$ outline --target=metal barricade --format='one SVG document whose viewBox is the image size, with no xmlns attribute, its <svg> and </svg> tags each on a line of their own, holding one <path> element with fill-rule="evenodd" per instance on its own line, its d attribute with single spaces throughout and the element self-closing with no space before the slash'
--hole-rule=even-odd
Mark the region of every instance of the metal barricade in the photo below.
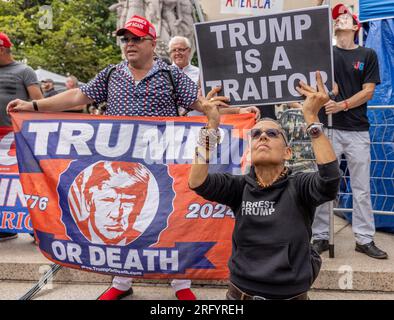
<svg viewBox="0 0 394 320">
<path fill-rule="evenodd" d="M 374 215 L 394 216 L 394 106 L 372 106 L 367 108 L 371 126 L 370 130 L 371 142 L 371 198 Z M 279 117 L 279 121 L 286 132 L 290 145 L 293 150 L 293 158 L 288 162 L 288 166 L 295 172 L 299 171 L 306 172 L 316 171 L 316 164 L 310 140 L 306 132 L 306 126 L 301 109 L 286 109 Z M 340 163 L 343 174 L 341 180 L 340 191 L 336 199 L 333 204 L 333 212 L 349 220 L 352 212 L 352 194 L 349 175 L 346 164 L 346 159 L 342 158 Z M 330 230 L 330 244 L 334 244 L 333 234 L 333 230 Z M 330 229 L 333 229 L 333 223 L 330 223 Z M 332 251 L 329 257 L 335 257 Z M 331 213 L 332 219 L 333 222 L 333 213 Z"/>
<path fill-rule="evenodd" d="M 394 216 L 394 106 L 368 106 L 368 115 L 371 125 L 370 129 L 371 149 L 371 198 L 374 215 L 390 216 Z M 352 192 L 350 184 L 349 173 L 346 167 L 346 159 L 341 159 L 341 166 L 344 170 L 344 174 L 341 183 L 341 189 L 339 195 L 338 203 L 334 210 L 337 214 L 349 218 L 350 213 L 352 213 Z M 376 226 L 379 230 L 379 225 Z"/>
</svg>

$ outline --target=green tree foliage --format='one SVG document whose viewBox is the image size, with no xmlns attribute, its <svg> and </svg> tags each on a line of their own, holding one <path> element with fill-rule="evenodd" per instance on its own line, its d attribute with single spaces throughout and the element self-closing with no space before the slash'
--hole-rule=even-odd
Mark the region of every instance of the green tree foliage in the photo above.
<svg viewBox="0 0 394 320">
<path fill-rule="evenodd" d="M 92 78 L 96 73 L 111 63 L 116 63 L 120 61 L 121 55 L 113 33 L 116 28 L 116 14 L 109 12 L 108 8 L 116 0 L 55 0 L 51 1 L 35 0 L 0 0 L 0 30 L 8 34 L 14 44 L 13 53 L 17 60 L 25 61 L 34 68 L 40 67 L 64 75 L 72 74 L 85 82 Z M 44 10 L 43 6 L 48 6 L 53 13 L 52 26 L 48 18 L 48 10 Z"/>
</svg>

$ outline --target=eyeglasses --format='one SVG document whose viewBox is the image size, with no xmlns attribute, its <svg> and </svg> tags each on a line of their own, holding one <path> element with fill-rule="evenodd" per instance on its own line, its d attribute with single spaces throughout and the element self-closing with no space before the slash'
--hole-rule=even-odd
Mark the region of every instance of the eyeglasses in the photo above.
<svg viewBox="0 0 394 320">
<path fill-rule="evenodd" d="M 135 44 L 139 44 L 145 40 L 154 40 L 151 38 L 137 37 L 137 36 L 135 37 L 126 38 L 128 37 L 122 37 L 120 40 L 122 44 L 127 44 L 131 42 L 131 43 Z"/>
<path fill-rule="evenodd" d="M 171 55 L 173 53 L 183 53 L 190 48 L 178 48 L 170 50 Z"/>
<path fill-rule="evenodd" d="M 259 139 L 264 132 L 270 139 L 273 138 L 278 138 L 281 134 L 285 142 L 286 146 L 288 146 L 288 142 L 286 137 L 282 131 L 275 128 L 270 128 L 266 130 L 262 130 L 258 128 L 257 128 L 250 130 L 250 135 L 253 140 Z"/>
</svg>

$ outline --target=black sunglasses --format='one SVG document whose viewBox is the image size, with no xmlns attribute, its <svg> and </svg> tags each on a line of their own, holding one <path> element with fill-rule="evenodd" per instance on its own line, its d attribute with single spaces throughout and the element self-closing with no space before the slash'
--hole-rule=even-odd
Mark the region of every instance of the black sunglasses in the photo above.
<svg viewBox="0 0 394 320">
<path fill-rule="evenodd" d="M 145 40 L 154 40 L 151 38 L 147 38 L 135 36 L 136 37 L 122 37 L 120 40 L 122 44 L 126 44 L 130 42 L 135 43 L 133 44 L 138 44 Z"/>
<path fill-rule="evenodd" d="M 265 133 L 266 134 L 268 138 L 278 138 L 281 134 L 285 142 L 286 146 L 288 146 L 288 142 L 286 137 L 282 131 L 275 128 L 270 128 L 266 130 L 262 130 L 258 128 L 255 128 L 250 131 L 250 135 L 253 140 L 258 139 L 260 138 L 263 133 Z"/>
</svg>

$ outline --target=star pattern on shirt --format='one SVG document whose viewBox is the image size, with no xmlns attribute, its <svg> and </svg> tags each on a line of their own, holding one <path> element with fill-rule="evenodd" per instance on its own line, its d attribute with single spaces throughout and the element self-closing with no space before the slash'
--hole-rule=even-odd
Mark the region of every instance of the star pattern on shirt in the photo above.
<svg viewBox="0 0 394 320">
<path fill-rule="evenodd" d="M 119 63 L 111 74 L 107 85 L 107 80 L 108 70 L 113 66 L 109 66 L 103 70 L 92 80 L 88 84 L 81 86 L 81 91 L 87 96 L 98 104 L 107 101 L 106 115 L 127 116 L 155 116 L 172 117 L 178 115 L 177 108 L 183 108 L 191 111 L 191 106 L 197 99 L 198 89 L 196 84 L 188 77 L 176 67 L 170 66 L 158 58 L 154 63 L 153 67 L 143 79 L 136 83 L 126 61 Z M 165 70 L 170 70 L 173 76 L 175 87 L 175 98 L 171 87 L 169 77 L 165 75 Z"/>
</svg>

